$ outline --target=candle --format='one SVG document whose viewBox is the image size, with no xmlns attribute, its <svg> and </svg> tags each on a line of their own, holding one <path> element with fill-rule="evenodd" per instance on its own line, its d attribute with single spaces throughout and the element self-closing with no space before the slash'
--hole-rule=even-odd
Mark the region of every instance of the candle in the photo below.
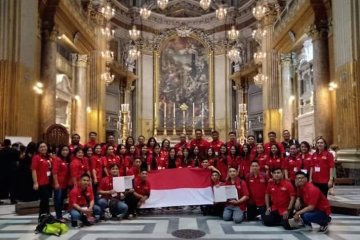
<svg viewBox="0 0 360 240">
<path fill-rule="evenodd" d="M 193 122 L 195 118 L 195 105 L 193 101 Z"/>
<path fill-rule="evenodd" d="M 212 114 L 211 112 L 211 117 L 214 117 L 214 105 L 212 101 L 211 103 L 211 108 Z"/>
<path fill-rule="evenodd" d="M 154 103 L 154 117 L 156 120 L 157 114 L 157 109 L 156 105 L 158 104 Z"/>
<path fill-rule="evenodd" d="M 203 119 L 204 116 L 204 103 L 202 103 L 201 115 Z"/>
<path fill-rule="evenodd" d="M 164 122 L 166 118 L 166 103 L 164 103 Z"/>
<path fill-rule="evenodd" d="M 174 102 L 173 106 L 173 110 L 174 120 L 176 117 L 176 106 Z"/>
</svg>

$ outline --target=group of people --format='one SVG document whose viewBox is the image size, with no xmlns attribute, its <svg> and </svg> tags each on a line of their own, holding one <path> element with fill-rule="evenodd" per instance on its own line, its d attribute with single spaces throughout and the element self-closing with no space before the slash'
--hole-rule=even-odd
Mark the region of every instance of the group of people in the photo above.
<svg viewBox="0 0 360 240">
<path fill-rule="evenodd" d="M 169 140 L 165 139 L 160 143 L 152 136 L 146 142 L 144 136 L 138 136 L 137 141 L 131 136 L 127 138 L 125 144 L 115 144 L 114 136 L 108 135 L 106 143 L 101 144 L 97 142 L 97 133 L 89 132 L 89 142 L 82 145 L 78 134 L 72 135 L 70 145 L 51 147 L 44 142 L 30 143 L 27 149 L 37 149 L 30 153 L 33 188 L 40 198 L 39 215 L 49 214 L 49 198 L 52 194 L 57 218 L 63 221 L 64 200 L 68 197 L 68 208 L 73 226 L 78 226 L 79 221 L 86 225 L 105 218 L 107 214 L 118 219 L 135 217 L 138 209 L 149 197 L 151 187 L 147 178 L 148 172 L 166 169 L 191 167 L 198 168 L 208 168 L 211 172 L 211 180 L 214 188 L 221 185 L 235 185 L 238 195 L 238 199 L 230 199 L 225 203 L 216 203 L 211 206 L 201 206 L 203 213 L 221 215 L 225 221 L 233 220 L 239 224 L 245 217 L 249 220 L 254 220 L 260 215 L 265 226 L 283 225 L 287 230 L 293 228 L 288 219 L 301 223 L 305 227 L 310 227 L 312 222 L 321 225 L 320 231 L 326 231 L 330 218 L 330 207 L 326 196 L 334 181 L 334 156 L 329 151 L 325 139 L 317 138 L 314 150 L 308 142 L 299 142 L 291 138 L 288 130 L 283 131 L 283 142 L 277 141 L 275 132 L 268 132 L 269 143 L 256 143 L 254 136 L 248 136 L 245 144 L 238 144 L 235 131 L 229 133 L 227 142 L 220 141 L 218 131 L 212 131 L 212 141 L 203 138 L 202 131 L 198 129 L 195 133 L 195 138 L 188 142 L 185 134 L 180 135 L 180 141 L 172 147 Z M 133 187 L 123 192 L 115 192 L 113 186 L 113 176 L 134 176 Z"/>
</svg>

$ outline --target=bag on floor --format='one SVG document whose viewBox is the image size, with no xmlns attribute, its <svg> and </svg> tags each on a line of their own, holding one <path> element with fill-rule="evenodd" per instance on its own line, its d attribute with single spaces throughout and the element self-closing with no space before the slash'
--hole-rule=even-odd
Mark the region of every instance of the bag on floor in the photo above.
<svg viewBox="0 0 360 240">
<path fill-rule="evenodd" d="M 60 236 L 60 235 L 65 233 L 68 232 L 68 227 L 66 224 L 59 221 L 49 214 L 43 214 L 45 215 L 41 215 L 39 219 L 39 223 L 36 228 L 35 231 L 39 233 L 44 233 L 44 234 Z"/>
</svg>

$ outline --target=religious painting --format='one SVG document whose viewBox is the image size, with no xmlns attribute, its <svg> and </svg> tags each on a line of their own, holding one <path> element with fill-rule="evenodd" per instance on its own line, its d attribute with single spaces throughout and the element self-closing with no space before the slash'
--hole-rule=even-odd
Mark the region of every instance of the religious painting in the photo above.
<svg viewBox="0 0 360 240">
<path fill-rule="evenodd" d="M 158 119 L 159 123 L 158 128 L 163 130 L 164 126 L 164 119 L 166 119 L 166 129 L 173 129 L 175 120 L 177 129 L 182 129 L 184 121 L 187 129 L 191 128 L 194 120 L 195 128 L 209 128 L 209 94 L 209 68 L 208 49 L 199 41 L 190 37 L 176 37 L 168 41 L 163 47 L 160 55 L 158 101 Z M 188 108 L 184 115 L 179 106 L 186 104 Z"/>
</svg>

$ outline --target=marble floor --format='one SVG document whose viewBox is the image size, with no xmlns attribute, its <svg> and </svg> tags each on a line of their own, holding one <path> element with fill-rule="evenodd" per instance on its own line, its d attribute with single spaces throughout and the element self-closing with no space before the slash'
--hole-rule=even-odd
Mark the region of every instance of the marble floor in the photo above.
<svg viewBox="0 0 360 240">
<path fill-rule="evenodd" d="M 71 228 L 68 233 L 60 237 L 43 235 L 34 233 L 37 219 L 35 215 L 17 216 L 14 213 L 14 205 L 2 205 L 0 208 L 0 239 L 22 239 L 26 240 L 41 239 L 66 239 L 75 240 L 80 239 L 84 240 L 127 239 L 174 239 L 172 232 L 179 229 L 194 229 L 206 232 L 202 239 L 269 239 L 273 240 L 278 239 L 294 240 L 298 239 L 305 240 L 331 240 L 329 239 L 351 240 L 360 239 L 360 217 L 356 216 L 333 215 L 333 220 L 329 227 L 329 232 L 325 234 L 317 232 L 318 226 L 315 226 L 313 231 L 308 232 L 302 231 L 294 232 L 290 231 L 286 231 L 279 227 L 274 227 L 270 228 L 262 226 L 261 222 L 244 222 L 241 224 L 235 224 L 231 222 L 225 222 L 215 217 L 202 216 L 198 211 L 171 210 L 153 213 L 148 213 L 132 220 L 112 221 L 101 222 L 94 226 L 77 229 Z"/>
</svg>

